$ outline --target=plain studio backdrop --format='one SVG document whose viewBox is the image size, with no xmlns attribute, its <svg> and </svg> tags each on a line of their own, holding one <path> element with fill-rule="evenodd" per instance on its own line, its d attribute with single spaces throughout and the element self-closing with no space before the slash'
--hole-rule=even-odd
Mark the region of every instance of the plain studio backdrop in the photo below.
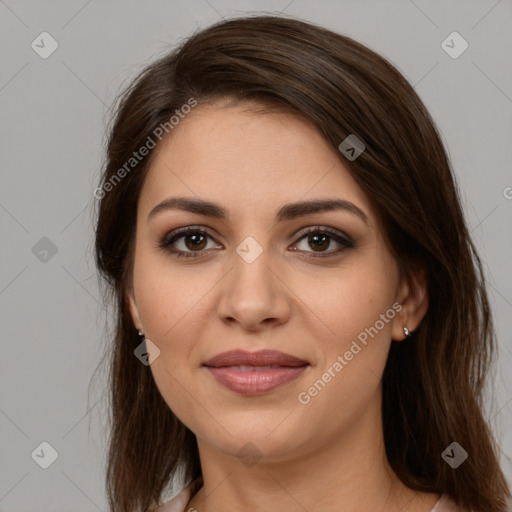
<svg viewBox="0 0 512 512">
<path fill-rule="evenodd" d="M 512 477 L 512 387 L 512 287 L 511 270 L 512 242 L 512 61 L 512 5 L 509 0 L 435 1 L 420 0 L 356 1 L 269 0 L 105 1 L 96 0 L 50 1 L 0 0 L 0 34 L 2 61 L 0 72 L 0 134 L 2 185 L 0 191 L 1 254 L 0 289 L 2 344 L 0 395 L 0 511 L 18 512 L 83 511 L 107 510 L 104 479 L 106 405 L 104 374 L 97 372 L 88 398 L 88 386 L 103 351 L 105 318 L 92 255 L 94 194 L 100 172 L 109 110 L 116 95 L 142 67 L 171 48 L 180 39 L 223 18 L 253 13 L 283 13 L 310 21 L 356 39 L 391 61 L 410 81 L 437 123 L 456 173 L 468 222 L 484 265 L 498 334 L 499 358 L 492 384 L 495 400 L 488 400 L 488 414 L 502 450 L 502 464 L 509 482 Z"/>
</svg>

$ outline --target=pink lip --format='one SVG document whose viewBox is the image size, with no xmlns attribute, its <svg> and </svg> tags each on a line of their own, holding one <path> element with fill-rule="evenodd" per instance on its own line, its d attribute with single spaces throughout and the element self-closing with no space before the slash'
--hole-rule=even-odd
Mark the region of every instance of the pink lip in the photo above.
<svg viewBox="0 0 512 512">
<path fill-rule="evenodd" d="M 208 360 L 204 365 L 219 383 L 236 392 L 249 395 L 256 395 L 270 391 L 295 379 L 309 366 L 308 362 L 282 352 L 271 350 L 264 350 L 256 352 L 250 352 L 235 350 L 220 354 Z M 271 366 L 267 369 L 259 369 L 263 366 Z M 253 366 L 253 369 L 239 368 Z"/>
<path fill-rule="evenodd" d="M 309 364 L 308 361 L 303 360 L 296 357 L 279 351 L 271 350 L 262 350 L 254 352 L 250 352 L 241 350 L 232 350 L 217 355 L 203 363 L 205 366 L 214 367 L 221 367 L 238 365 L 253 366 L 287 366 L 294 367 Z"/>
</svg>

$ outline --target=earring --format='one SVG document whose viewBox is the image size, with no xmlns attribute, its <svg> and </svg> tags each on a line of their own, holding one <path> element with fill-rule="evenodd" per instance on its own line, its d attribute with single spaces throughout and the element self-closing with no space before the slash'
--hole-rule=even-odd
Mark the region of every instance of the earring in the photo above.
<svg viewBox="0 0 512 512">
<path fill-rule="evenodd" d="M 140 329 L 138 332 L 139 336 L 142 336 L 143 338 L 144 334 Z"/>
<path fill-rule="evenodd" d="M 413 331 L 409 331 L 409 329 L 405 326 L 403 326 L 404 333 L 406 337 L 410 337 L 412 335 Z"/>
</svg>

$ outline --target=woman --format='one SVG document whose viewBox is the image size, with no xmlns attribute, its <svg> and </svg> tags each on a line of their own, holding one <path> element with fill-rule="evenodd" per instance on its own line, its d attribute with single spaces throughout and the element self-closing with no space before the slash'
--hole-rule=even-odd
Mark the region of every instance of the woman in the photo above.
<svg viewBox="0 0 512 512">
<path fill-rule="evenodd" d="M 224 21 L 193 35 L 174 51 L 147 67 L 122 96 L 109 140 L 105 170 L 95 196 L 100 199 L 96 233 L 96 262 L 115 300 L 117 325 L 110 353 L 112 418 L 107 484 L 111 511 L 334 510 L 425 512 L 444 511 L 504 512 L 510 492 L 499 465 L 497 444 L 483 416 L 482 394 L 494 349 L 494 333 L 481 264 L 467 229 L 450 163 L 430 115 L 410 85 L 390 63 L 356 41 L 308 23 L 282 17 L 258 16 Z M 178 478 L 186 486 L 177 497 L 163 505 L 162 492 Z"/>
</svg>

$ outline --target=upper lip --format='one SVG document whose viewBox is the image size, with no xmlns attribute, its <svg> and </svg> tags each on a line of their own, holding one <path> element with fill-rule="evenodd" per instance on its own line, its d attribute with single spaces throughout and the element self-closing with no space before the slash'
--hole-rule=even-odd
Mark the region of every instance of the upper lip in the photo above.
<svg viewBox="0 0 512 512">
<path fill-rule="evenodd" d="M 271 350 L 262 350 L 254 352 L 249 352 L 241 350 L 233 350 L 218 354 L 204 363 L 203 364 L 210 367 L 241 366 L 284 366 L 295 367 L 309 364 L 308 362 L 291 355 L 279 351 Z"/>
</svg>

